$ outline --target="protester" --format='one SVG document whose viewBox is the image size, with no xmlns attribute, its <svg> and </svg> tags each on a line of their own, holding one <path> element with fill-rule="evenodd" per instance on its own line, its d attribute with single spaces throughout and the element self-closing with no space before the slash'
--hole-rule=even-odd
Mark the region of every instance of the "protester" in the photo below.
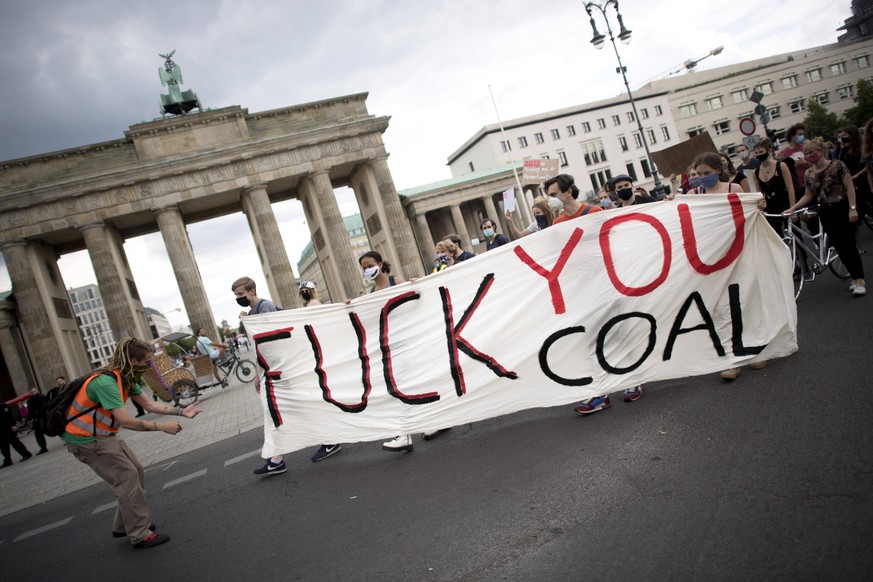
<svg viewBox="0 0 873 582">
<path fill-rule="evenodd" d="M 311 281 L 304 281 L 299 284 L 298 290 L 303 303 L 304 307 L 314 307 L 322 304 L 318 297 L 317 285 Z M 310 459 L 314 462 L 318 462 L 327 458 L 341 451 L 342 447 L 341 444 L 322 444 Z"/>
<path fill-rule="evenodd" d="M 720 155 L 713 152 L 705 152 L 697 156 L 692 164 L 698 176 L 689 179 L 689 184 L 692 189 L 688 194 L 726 194 L 730 192 L 743 192 L 742 186 L 729 181 L 728 171 L 722 165 L 722 159 Z"/>
<path fill-rule="evenodd" d="M 554 219 L 554 225 L 571 219 L 587 215 L 591 212 L 599 212 L 603 210 L 600 207 L 581 203 L 577 200 L 579 195 L 579 190 L 575 183 L 573 176 L 566 174 L 560 174 L 547 180 L 544 185 L 547 195 L 558 199 L 562 204 L 563 210 L 563 214 Z"/>
<path fill-rule="evenodd" d="M 503 235 L 496 232 L 496 223 L 489 218 L 485 218 L 480 225 L 482 232 L 486 239 L 486 251 L 489 251 L 493 249 L 509 243 L 509 240 Z"/>
<path fill-rule="evenodd" d="M 466 260 L 470 259 L 476 256 L 475 253 L 463 250 L 460 237 L 455 233 L 450 233 L 444 237 L 444 240 L 449 240 L 454 243 L 458 250 L 458 255 L 455 260 L 455 262 L 462 262 Z"/>
<path fill-rule="evenodd" d="M 241 306 L 250 308 L 248 312 L 242 311 L 239 316 L 243 318 L 248 316 L 278 311 L 276 306 L 268 299 L 258 297 L 255 281 L 248 277 L 241 277 L 232 283 L 231 290 L 235 294 L 237 303 Z M 263 466 L 252 472 L 257 475 L 277 475 L 287 471 L 286 464 L 282 455 L 275 455 L 266 461 Z M 256 392 L 260 394 L 260 375 L 256 368 L 254 382 Z"/>
<path fill-rule="evenodd" d="M 454 243 L 448 240 L 438 242 L 435 246 L 435 264 L 432 271 L 434 273 L 440 272 L 448 267 L 453 265 L 456 261 L 458 250 Z"/>
<path fill-rule="evenodd" d="M 722 169 L 726 172 L 730 183 L 741 185 L 743 192 L 751 192 L 749 181 L 746 176 L 741 170 L 737 170 L 728 156 L 724 154 L 721 154 L 721 161 Z"/>
<path fill-rule="evenodd" d="M 120 427 L 137 431 L 161 431 L 173 436 L 183 429 L 178 420 L 161 424 L 131 417 L 124 406 L 129 397 L 138 401 L 143 408 L 153 413 L 193 418 L 201 412 L 196 402 L 181 410 L 167 404 L 155 402 L 144 395 L 139 385 L 143 373 L 148 370 L 153 348 L 147 343 L 127 336 L 118 343 L 110 361 L 103 370 L 110 375 L 95 373 L 80 389 L 67 413 L 68 424 L 62 438 L 70 452 L 111 486 L 117 502 L 112 531 L 114 537 L 128 537 L 135 549 L 151 548 L 169 541 L 169 535 L 155 533 L 144 491 L 144 474 L 142 465 L 129 447 L 117 435 Z"/>
<path fill-rule="evenodd" d="M 43 431 L 42 422 L 45 418 L 46 413 L 45 406 L 46 400 L 36 387 L 30 387 L 29 391 L 31 395 L 27 402 L 28 418 L 32 425 L 34 434 L 39 450 L 36 454 L 40 455 L 48 452 L 46 439 Z"/>
<path fill-rule="evenodd" d="M 805 181 L 806 171 L 810 166 L 809 161 L 804 159 L 804 145 L 806 126 L 800 122 L 789 127 L 786 133 L 786 137 L 788 144 L 777 154 L 776 159 L 781 161 L 785 161 L 794 165 L 794 170 L 798 181 L 798 185 L 801 190 L 805 188 Z"/>
<path fill-rule="evenodd" d="M 796 203 L 796 193 L 794 187 L 795 180 L 788 164 L 783 161 L 776 161 L 772 155 L 772 142 L 768 137 L 759 141 L 755 148 L 755 158 L 760 164 L 754 171 L 754 177 L 760 189 L 766 200 L 766 214 L 780 214 Z M 767 218 L 768 222 L 781 237 L 783 225 L 780 219 Z"/>
<path fill-rule="evenodd" d="M 863 219 L 865 214 L 869 216 L 873 219 L 873 117 L 865 125 L 862 143 L 862 153 L 866 168 L 866 190 L 864 193 L 864 198 L 859 197 L 859 189 L 856 189 L 856 200 L 859 212 L 859 217 Z M 873 223 L 868 222 L 868 225 Z"/>
<path fill-rule="evenodd" d="M 16 434 L 14 428 L 16 424 L 16 419 L 9 407 L 4 403 L 0 403 L 0 451 L 4 459 L 2 467 L 7 467 L 12 465 L 10 446 L 22 456 L 20 462 L 26 461 L 33 456 L 22 442 L 21 443 Z"/>
<path fill-rule="evenodd" d="M 215 380 L 220 383 L 222 387 L 226 387 L 228 383 L 226 378 L 222 378 L 218 369 L 217 362 L 227 348 L 227 346 L 223 344 L 213 342 L 206 334 L 205 328 L 200 327 L 197 331 L 196 346 L 197 351 L 202 355 L 209 356 L 211 360 Z"/>
<path fill-rule="evenodd" d="M 60 376 L 55 379 L 55 386 L 49 390 L 46 396 L 47 400 L 51 400 L 56 396 L 60 389 L 64 387 L 67 383 L 67 379 L 63 376 Z"/>
<path fill-rule="evenodd" d="M 511 212 L 507 211 L 505 217 L 512 233 L 513 237 L 517 239 L 542 230 L 552 225 L 554 220 L 551 208 L 546 197 L 539 196 L 534 199 L 531 209 L 535 220 L 523 230 L 518 230 L 515 226 Z"/>
<path fill-rule="evenodd" d="M 853 280 L 849 288 L 855 297 L 860 297 L 866 294 L 863 265 L 855 240 L 858 213 L 853 182 L 849 170 L 842 161 L 827 159 L 826 153 L 831 144 L 818 137 L 807 142 L 804 147 L 805 158 L 809 165 L 805 178 L 805 192 L 801 199 L 787 210 L 786 214 L 793 212 L 815 198 L 819 204 L 819 214 L 822 226 L 842 262 L 848 270 Z"/>
<path fill-rule="evenodd" d="M 752 173 L 760 164 L 757 158 L 750 152 L 748 147 L 743 142 L 736 147 L 736 152 L 741 162 L 740 164 L 736 166 L 737 174 L 741 171 L 747 176 Z"/>
<path fill-rule="evenodd" d="M 858 127 L 854 125 L 848 125 L 836 131 L 837 146 L 834 152 L 834 159 L 841 161 L 846 165 L 850 173 L 855 189 L 856 204 L 859 211 L 859 217 L 863 218 L 864 212 L 868 209 L 867 202 L 870 196 L 870 190 L 867 175 L 867 162 L 863 154 L 862 139 Z"/>
</svg>

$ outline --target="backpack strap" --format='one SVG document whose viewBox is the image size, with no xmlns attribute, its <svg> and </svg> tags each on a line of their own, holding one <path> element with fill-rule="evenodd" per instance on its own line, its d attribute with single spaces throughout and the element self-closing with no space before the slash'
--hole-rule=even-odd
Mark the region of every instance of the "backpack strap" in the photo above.
<svg viewBox="0 0 873 582">
<path fill-rule="evenodd" d="M 581 215 L 579 216 L 584 216 L 588 214 L 593 206 L 589 205 L 586 204 L 584 209 Z"/>
</svg>

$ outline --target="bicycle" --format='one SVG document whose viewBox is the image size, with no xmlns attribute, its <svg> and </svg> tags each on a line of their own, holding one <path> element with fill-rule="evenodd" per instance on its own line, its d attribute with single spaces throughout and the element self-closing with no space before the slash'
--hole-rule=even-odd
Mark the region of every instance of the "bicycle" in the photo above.
<svg viewBox="0 0 873 582">
<path fill-rule="evenodd" d="M 216 362 L 216 364 L 222 376 L 222 384 L 226 384 L 225 380 L 233 373 L 241 382 L 246 383 L 250 382 L 254 379 L 255 373 L 255 364 L 250 360 L 240 358 L 237 348 L 231 346 L 226 349 L 223 358 Z"/>
<path fill-rule="evenodd" d="M 836 276 L 841 279 L 849 279 L 850 275 L 847 268 L 843 264 L 834 248 L 828 244 L 828 237 L 821 225 L 818 215 L 817 208 L 804 208 L 788 214 L 763 214 L 767 218 L 780 220 L 782 224 L 782 239 L 789 248 L 794 286 L 795 300 L 799 297 L 805 282 L 814 282 L 815 277 L 828 269 Z M 796 215 L 801 215 L 818 222 L 818 234 L 813 235 L 803 230 L 800 225 L 790 218 Z"/>
</svg>

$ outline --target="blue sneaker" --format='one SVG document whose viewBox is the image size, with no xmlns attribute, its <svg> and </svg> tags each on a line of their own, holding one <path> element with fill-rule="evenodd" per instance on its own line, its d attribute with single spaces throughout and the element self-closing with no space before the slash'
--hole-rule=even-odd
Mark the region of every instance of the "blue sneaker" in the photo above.
<svg viewBox="0 0 873 582">
<path fill-rule="evenodd" d="M 342 450 L 341 444 L 335 444 L 333 445 L 321 445 L 319 449 L 315 452 L 311 459 L 314 463 L 322 460 Z"/>
<path fill-rule="evenodd" d="M 287 468 L 284 459 L 279 462 L 275 464 L 272 460 L 268 460 L 264 466 L 254 471 L 254 474 L 259 475 L 271 475 L 283 473 L 287 471 Z"/>
<path fill-rule="evenodd" d="M 581 414 L 588 414 L 607 409 L 611 406 L 609 396 L 598 396 L 593 398 L 585 400 L 575 407 L 576 411 Z"/>
<path fill-rule="evenodd" d="M 641 397 L 642 393 L 642 384 L 633 388 L 626 389 L 623 394 L 623 400 L 626 402 L 632 402 L 637 400 Z"/>
</svg>

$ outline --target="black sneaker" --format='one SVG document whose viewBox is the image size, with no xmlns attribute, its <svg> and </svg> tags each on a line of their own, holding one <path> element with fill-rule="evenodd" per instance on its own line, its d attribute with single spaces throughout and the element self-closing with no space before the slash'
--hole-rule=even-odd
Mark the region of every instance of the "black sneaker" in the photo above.
<svg viewBox="0 0 873 582">
<path fill-rule="evenodd" d="M 264 466 L 254 471 L 254 475 L 271 475 L 283 473 L 287 471 L 287 468 L 284 459 L 279 462 L 275 463 L 271 460 L 267 461 Z"/>
<path fill-rule="evenodd" d="M 127 537 L 127 536 L 126 532 L 122 531 L 112 531 L 112 535 L 113 537 L 118 538 Z M 155 524 L 150 524 L 148 529 L 155 533 L 156 528 Z"/>
<path fill-rule="evenodd" d="M 33 456 L 32 454 L 28 452 L 25 456 L 24 455 L 20 461 L 20 462 L 24 462 L 28 460 Z"/>
<path fill-rule="evenodd" d="M 13 465 L 13 463 L 11 459 L 6 459 L 0 467 L 1 468 L 3 468 L 8 467 Z"/>
<path fill-rule="evenodd" d="M 342 450 L 341 444 L 335 444 L 333 445 L 322 445 L 314 454 L 311 458 L 313 462 L 317 462 L 322 460 Z"/>
<path fill-rule="evenodd" d="M 170 541 L 170 536 L 163 534 L 152 533 L 142 541 L 132 545 L 136 549 L 145 549 L 157 546 Z"/>
<path fill-rule="evenodd" d="M 48 449 L 44 447 L 43 447 L 35 454 L 40 455 L 48 452 Z"/>
</svg>

